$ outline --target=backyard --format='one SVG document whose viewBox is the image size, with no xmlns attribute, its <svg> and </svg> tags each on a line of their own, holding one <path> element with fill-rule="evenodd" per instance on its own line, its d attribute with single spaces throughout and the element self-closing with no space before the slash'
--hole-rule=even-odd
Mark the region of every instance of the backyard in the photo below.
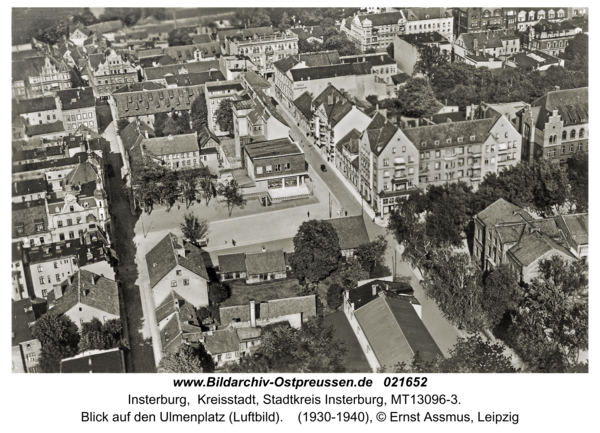
<svg viewBox="0 0 600 433">
<path fill-rule="evenodd" d="M 286 279 L 276 280 L 263 283 L 247 285 L 243 280 L 238 280 L 228 281 L 227 284 L 231 289 L 231 296 L 220 305 L 223 307 L 249 304 L 250 299 L 254 299 L 257 303 L 263 301 L 288 298 L 297 296 L 302 289 L 296 278 L 288 278 Z"/>
</svg>

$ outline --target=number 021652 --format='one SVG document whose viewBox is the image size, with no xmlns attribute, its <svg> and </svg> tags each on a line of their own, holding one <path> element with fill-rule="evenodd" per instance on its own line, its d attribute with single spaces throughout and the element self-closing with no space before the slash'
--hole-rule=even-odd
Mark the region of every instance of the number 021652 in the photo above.
<svg viewBox="0 0 600 433">
<path fill-rule="evenodd" d="M 384 380 L 384 387 L 426 387 L 427 381 L 427 377 L 386 377 Z"/>
</svg>

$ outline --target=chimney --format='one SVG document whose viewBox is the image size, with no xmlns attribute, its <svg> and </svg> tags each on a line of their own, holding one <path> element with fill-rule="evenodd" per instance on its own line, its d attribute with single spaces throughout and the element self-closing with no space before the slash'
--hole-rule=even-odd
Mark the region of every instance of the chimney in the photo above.
<svg viewBox="0 0 600 433">
<path fill-rule="evenodd" d="M 379 105 L 380 104 L 376 103 L 376 111 L 379 111 Z"/>
<path fill-rule="evenodd" d="M 173 136 L 170 134 L 169 133 L 168 140 L 169 141 L 173 141 Z"/>
<path fill-rule="evenodd" d="M 377 284 L 373 284 L 372 287 L 372 295 L 374 296 L 378 295 L 377 294 L 378 285 Z"/>
<path fill-rule="evenodd" d="M 96 284 L 95 277 L 96 277 L 92 272 L 91 275 L 91 284 L 95 285 Z"/>
<path fill-rule="evenodd" d="M 250 301 L 250 317 L 251 327 L 255 328 L 256 326 L 256 321 L 255 306 L 255 302 L 252 298 Z"/>
<path fill-rule="evenodd" d="M 555 86 L 555 91 L 559 91 L 560 90 L 560 86 Z"/>
<path fill-rule="evenodd" d="M 149 137 L 147 129 L 145 132 L 144 130 L 145 136 L 145 138 L 148 139 Z"/>
<path fill-rule="evenodd" d="M 55 299 L 57 299 L 61 298 L 63 294 L 62 291 L 62 285 L 60 284 L 58 284 L 54 286 L 54 291 Z"/>
<path fill-rule="evenodd" d="M 86 150 L 86 146 L 84 141 L 82 141 L 80 145 L 80 152 L 85 152 Z"/>
</svg>

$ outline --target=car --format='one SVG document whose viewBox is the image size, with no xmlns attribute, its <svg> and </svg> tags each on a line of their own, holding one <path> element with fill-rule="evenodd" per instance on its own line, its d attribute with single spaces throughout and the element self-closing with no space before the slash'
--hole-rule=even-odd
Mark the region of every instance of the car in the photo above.
<svg viewBox="0 0 600 433">
<path fill-rule="evenodd" d="M 322 164 L 320 167 L 322 172 L 327 172 L 327 169 L 325 164 Z"/>
</svg>

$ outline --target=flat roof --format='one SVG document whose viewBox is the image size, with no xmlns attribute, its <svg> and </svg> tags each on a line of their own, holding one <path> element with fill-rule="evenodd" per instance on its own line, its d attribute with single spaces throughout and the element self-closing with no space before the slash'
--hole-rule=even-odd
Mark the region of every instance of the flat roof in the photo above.
<svg viewBox="0 0 600 433">
<path fill-rule="evenodd" d="M 294 154 L 301 154 L 302 152 L 298 145 L 287 138 L 260 142 L 249 144 L 244 147 L 249 156 L 253 159 Z"/>
</svg>

